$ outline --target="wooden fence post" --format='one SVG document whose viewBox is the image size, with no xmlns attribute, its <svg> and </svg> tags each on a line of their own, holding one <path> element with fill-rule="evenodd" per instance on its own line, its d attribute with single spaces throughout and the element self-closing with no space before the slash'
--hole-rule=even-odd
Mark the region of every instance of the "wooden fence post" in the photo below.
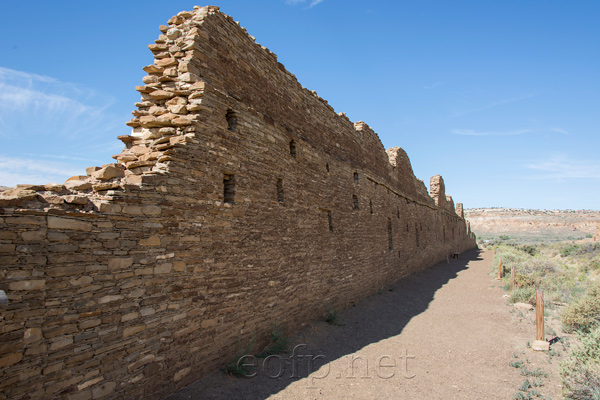
<svg viewBox="0 0 600 400">
<path fill-rule="evenodd" d="M 538 351 L 549 351 L 549 342 L 545 341 L 544 318 L 544 309 L 543 290 L 536 290 L 536 339 L 532 346 L 533 350 Z"/>
<path fill-rule="evenodd" d="M 536 294 L 536 340 L 545 341 L 544 320 L 544 308 L 543 291 L 537 289 Z"/>
<path fill-rule="evenodd" d="M 511 266 L 511 270 L 510 285 L 510 289 L 511 293 L 514 289 L 515 287 L 515 267 L 513 266 Z"/>
<path fill-rule="evenodd" d="M 497 279 L 501 279 L 503 276 L 503 270 L 502 263 L 502 259 L 500 258 L 498 266 L 498 275 Z"/>
</svg>

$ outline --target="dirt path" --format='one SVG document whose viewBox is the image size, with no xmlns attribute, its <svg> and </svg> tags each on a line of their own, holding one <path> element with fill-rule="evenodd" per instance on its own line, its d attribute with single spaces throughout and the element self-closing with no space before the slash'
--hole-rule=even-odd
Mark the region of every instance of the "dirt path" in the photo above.
<svg viewBox="0 0 600 400">
<path fill-rule="evenodd" d="M 493 252 L 474 250 L 448 264 L 444 262 L 400 281 L 340 314 L 339 326 L 320 322 L 293 338 L 293 344 L 300 344 L 293 353 L 276 356 L 266 360 L 247 358 L 248 363 L 257 362 L 256 376 L 249 378 L 228 378 L 222 373 L 214 374 L 177 392 L 170 400 L 195 399 L 335 399 L 510 399 L 524 379 L 518 371 L 509 365 L 513 352 L 523 351 L 529 327 L 515 322 L 514 316 L 509 312 L 501 291 L 489 275 Z"/>
</svg>

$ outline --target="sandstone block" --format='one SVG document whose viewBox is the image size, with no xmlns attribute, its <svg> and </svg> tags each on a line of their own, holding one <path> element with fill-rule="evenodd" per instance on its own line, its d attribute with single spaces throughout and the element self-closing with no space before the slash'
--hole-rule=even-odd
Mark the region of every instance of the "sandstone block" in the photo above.
<svg viewBox="0 0 600 400">
<path fill-rule="evenodd" d="M 99 319 L 91 319 L 89 320 L 85 320 L 80 322 L 78 326 L 80 330 L 84 330 L 90 328 L 95 327 L 101 324 L 101 320 Z"/>
<path fill-rule="evenodd" d="M 93 166 L 91 167 L 87 167 L 86 170 L 86 175 L 88 176 L 92 176 L 93 173 L 101 169 L 97 166 Z"/>
<path fill-rule="evenodd" d="M 161 67 L 157 65 L 147 65 L 149 66 L 143 67 L 143 69 L 144 71 L 150 74 L 162 74 L 164 67 Z"/>
<path fill-rule="evenodd" d="M 70 279 L 69 282 L 71 285 L 76 286 L 84 286 L 90 284 L 93 280 L 93 278 L 89 276 L 80 276 L 82 277 L 74 278 Z"/>
<path fill-rule="evenodd" d="M 187 375 L 188 375 L 192 368 L 188 367 L 180 370 L 175 373 L 173 378 L 174 382 L 178 382 L 179 381 Z"/>
<path fill-rule="evenodd" d="M 84 382 L 78 385 L 77 388 L 80 391 L 92 386 L 99 382 L 100 382 L 105 379 L 101 376 L 100 376 Z"/>
<path fill-rule="evenodd" d="M 150 307 L 144 307 L 140 309 L 140 315 L 145 317 L 146 316 L 152 315 L 156 313 L 156 311 L 154 308 Z"/>
<path fill-rule="evenodd" d="M 185 271 L 186 265 L 185 261 L 174 261 L 173 264 L 173 269 L 178 272 L 182 272 Z"/>
<path fill-rule="evenodd" d="M 165 274 L 171 272 L 172 266 L 172 264 L 170 263 L 165 263 L 157 265 L 154 269 L 154 274 Z"/>
<path fill-rule="evenodd" d="M 0 244 L 0 253 L 14 253 L 16 248 L 17 247 L 13 244 Z"/>
<path fill-rule="evenodd" d="M 28 281 L 12 282 L 8 285 L 10 290 L 18 291 L 37 290 L 44 290 L 45 288 L 46 280 L 30 280 Z"/>
<path fill-rule="evenodd" d="M 201 327 L 205 329 L 208 328 L 215 326 L 217 324 L 217 320 L 215 319 L 210 319 L 202 321 L 201 326 Z"/>
<path fill-rule="evenodd" d="M 77 325 L 75 324 L 65 324 L 67 325 L 62 325 L 51 328 L 44 328 L 44 336 L 47 338 L 52 338 L 63 335 L 77 332 Z"/>
<path fill-rule="evenodd" d="M 73 181 L 65 182 L 64 186 L 68 189 L 71 190 L 84 191 L 88 190 L 92 188 L 92 184 L 90 182 L 86 181 L 78 180 Z"/>
<path fill-rule="evenodd" d="M 133 326 L 125 328 L 123 331 L 123 338 L 125 338 L 136 334 L 146 329 L 146 326 L 144 325 L 136 325 L 138 326 Z"/>
<path fill-rule="evenodd" d="M 94 400 L 103 398 L 109 395 L 113 392 L 117 385 L 117 383 L 115 382 L 106 382 L 102 384 L 93 388 L 92 391 L 92 397 Z"/>
<path fill-rule="evenodd" d="M 16 217 L 9 217 L 5 218 L 5 223 L 9 225 L 45 225 L 46 221 L 45 217 L 27 216 L 18 216 Z"/>
<path fill-rule="evenodd" d="M 139 316 L 138 312 L 132 312 L 130 313 L 129 313 L 122 315 L 121 320 L 121 322 L 126 322 L 135 319 Z"/>
<path fill-rule="evenodd" d="M 21 236 L 25 241 L 40 241 L 46 239 L 46 235 L 47 231 L 45 230 L 42 230 L 38 231 L 27 231 L 22 233 Z"/>
<path fill-rule="evenodd" d="M 517 308 L 525 310 L 533 310 L 534 308 L 531 304 L 523 303 L 516 303 L 513 305 L 516 309 Z"/>
<path fill-rule="evenodd" d="M 154 235 L 148 238 L 142 239 L 139 241 L 139 245 L 142 246 L 160 246 L 161 243 L 160 238 L 158 235 Z"/>
<path fill-rule="evenodd" d="M 40 340 L 43 339 L 42 330 L 39 328 L 29 328 L 24 330 L 23 341 L 26 344 L 32 343 Z"/>
<path fill-rule="evenodd" d="M 52 216 L 48 216 L 48 228 L 53 229 L 72 230 L 88 232 L 92 230 L 92 224 L 89 222 L 66 218 Z"/>
<path fill-rule="evenodd" d="M 43 369 L 42 374 L 44 375 L 48 375 L 55 372 L 62 370 L 63 366 L 64 366 L 64 362 L 61 361 L 61 362 L 56 363 L 48 366 Z"/>
<path fill-rule="evenodd" d="M 108 265 L 108 269 L 112 271 L 116 270 L 120 270 L 128 268 L 133 264 L 133 258 L 129 257 L 127 258 L 116 258 L 110 259 Z"/>
<path fill-rule="evenodd" d="M 68 266 L 66 267 L 53 267 L 46 270 L 46 274 L 49 276 L 54 277 L 68 276 L 79 275 L 85 272 L 86 268 L 85 266 Z"/>
<path fill-rule="evenodd" d="M 116 164 L 110 164 L 92 173 L 92 175 L 95 179 L 102 180 L 107 180 L 124 176 L 124 170 L 120 165 Z"/>
<path fill-rule="evenodd" d="M 98 209 L 101 213 L 117 213 L 121 212 L 121 207 L 120 205 L 103 202 L 102 202 L 97 205 Z"/>
<path fill-rule="evenodd" d="M 68 346 L 72 344 L 73 342 L 73 338 L 71 337 L 67 337 L 58 340 L 51 343 L 49 349 L 50 351 L 54 351 Z"/>
<path fill-rule="evenodd" d="M 106 295 L 108 296 L 104 296 L 99 299 L 98 300 L 98 304 L 105 304 L 107 303 L 116 301 L 121 300 L 124 298 L 122 295 Z"/>
<path fill-rule="evenodd" d="M 23 353 L 14 353 L 1 357 L 0 358 L 0 368 L 8 367 L 17 363 L 21 361 L 23 357 Z"/>
<path fill-rule="evenodd" d="M 87 197 L 83 196 L 73 195 L 68 195 L 63 197 L 64 201 L 65 202 L 71 204 L 84 205 L 88 203 Z"/>
<path fill-rule="evenodd" d="M 1 231 L 0 232 L 0 240 L 14 240 L 17 238 L 17 234 L 14 232 L 12 232 L 7 230 L 3 230 Z M 25 233 L 27 233 L 28 232 L 24 232 L 22 235 Z"/>
<path fill-rule="evenodd" d="M 117 189 L 121 189 L 120 183 L 116 182 L 104 182 L 106 183 L 101 183 L 92 185 L 92 189 L 97 192 L 110 190 Z"/>
<path fill-rule="evenodd" d="M 25 353 L 25 356 L 31 356 L 43 354 L 47 352 L 48 348 L 48 346 L 44 343 L 40 344 L 36 345 L 38 346 L 28 346 L 28 347 Z"/>
</svg>

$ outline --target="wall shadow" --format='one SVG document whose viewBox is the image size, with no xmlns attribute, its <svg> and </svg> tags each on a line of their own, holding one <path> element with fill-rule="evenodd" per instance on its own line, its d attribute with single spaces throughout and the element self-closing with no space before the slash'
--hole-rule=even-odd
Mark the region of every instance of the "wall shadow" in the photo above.
<svg viewBox="0 0 600 400">
<path fill-rule="evenodd" d="M 470 261 L 481 260 L 479 248 L 462 253 L 460 259 L 451 259 L 449 264 L 444 261 L 424 270 L 415 273 L 392 284 L 379 294 L 375 294 L 339 313 L 338 325 L 333 325 L 323 322 L 317 322 L 290 338 L 289 350 L 299 343 L 304 345 L 294 354 L 307 355 L 321 355 L 318 360 L 312 360 L 308 357 L 293 358 L 290 354 L 281 354 L 278 359 L 273 359 L 263 367 L 263 359 L 257 359 L 259 366 L 255 377 L 243 378 L 231 377 L 220 371 L 199 380 L 169 396 L 167 400 L 212 399 L 242 399 L 255 400 L 264 399 L 283 390 L 292 383 L 306 377 L 324 364 L 358 351 L 368 345 L 400 334 L 411 319 L 425 311 L 434 297 L 436 291 L 456 277 L 460 271 L 467 269 Z M 276 377 L 283 367 L 284 371 L 280 377 Z"/>
</svg>

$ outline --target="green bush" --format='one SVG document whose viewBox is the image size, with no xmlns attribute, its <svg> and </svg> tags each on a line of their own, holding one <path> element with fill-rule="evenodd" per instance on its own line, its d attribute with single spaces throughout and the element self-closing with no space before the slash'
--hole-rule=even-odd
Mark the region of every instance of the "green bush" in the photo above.
<svg viewBox="0 0 600 400">
<path fill-rule="evenodd" d="M 523 274 L 517 273 L 515 275 L 515 285 L 519 288 L 523 288 L 536 285 L 535 284 L 535 280 L 531 277 Z"/>
<path fill-rule="evenodd" d="M 576 333 L 581 343 L 572 349 L 569 357 L 560 364 L 560 372 L 563 384 L 565 394 L 568 398 L 575 399 L 583 399 L 600 400 L 600 326 L 597 326 L 587 334 L 580 332 Z"/>
<path fill-rule="evenodd" d="M 517 287 L 510 293 L 509 298 L 509 303 L 516 303 L 520 302 L 533 304 L 535 300 L 535 287 L 528 286 L 530 287 L 525 287 L 521 288 Z"/>
<path fill-rule="evenodd" d="M 572 244 L 563 248 L 560 253 L 562 257 L 567 257 L 572 255 L 577 254 L 580 249 L 580 246 L 573 244 Z"/>
<path fill-rule="evenodd" d="M 289 339 L 285 332 L 284 325 L 282 322 L 281 325 L 273 324 L 271 329 L 270 336 L 270 342 L 266 348 L 256 356 L 260 358 L 265 358 L 271 355 L 279 354 L 287 352 L 288 345 L 289 343 Z"/>
<path fill-rule="evenodd" d="M 537 246 L 533 244 L 523 244 L 523 245 L 516 247 L 520 250 L 532 256 L 539 254 L 539 251 L 538 246 Z"/>
<path fill-rule="evenodd" d="M 563 311 L 561 318 L 563 324 L 566 330 L 570 332 L 580 330 L 585 332 L 589 331 L 600 322 L 600 281 L 593 281 L 589 286 L 583 297 L 577 300 L 571 301 Z"/>
</svg>

